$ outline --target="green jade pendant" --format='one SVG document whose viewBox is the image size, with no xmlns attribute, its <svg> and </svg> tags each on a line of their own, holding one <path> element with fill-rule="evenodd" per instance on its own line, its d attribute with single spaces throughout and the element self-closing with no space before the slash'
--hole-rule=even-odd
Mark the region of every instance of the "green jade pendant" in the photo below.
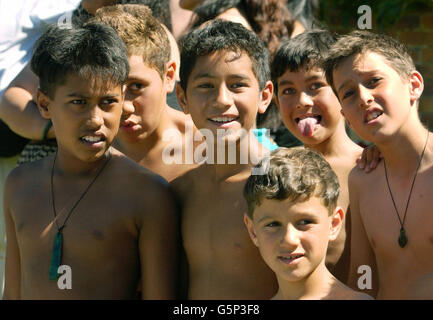
<svg viewBox="0 0 433 320">
<path fill-rule="evenodd" d="M 407 245 L 408 240 L 407 235 L 406 237 L 405 231 L 403 227 L 401 227 L 400 231 L 400 235 L 398 239 L 398 243 L 401 248 L 405 247 L 406 243 Z"/>
<path fill-rule="evenodd" d="M 58 271 L 59 266 L 61 265 L 62 253 L 62 247 L 63 237 L 62 232 L 63 231 L 59 230 L 54 237 L 52 254 L 50 267 L 49 272 L 49 280 L 57 280 L 59 276 Z"/>
</svg>

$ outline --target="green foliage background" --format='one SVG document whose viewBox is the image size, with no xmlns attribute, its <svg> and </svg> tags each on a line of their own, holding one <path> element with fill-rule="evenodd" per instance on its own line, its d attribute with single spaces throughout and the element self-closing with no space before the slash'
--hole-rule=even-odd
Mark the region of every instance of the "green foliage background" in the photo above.
<svg viewBox="0 0 433 320">
<path fill-rule="evenodd" d="M 398 22 L 405 13 L 417 8 L 425 8 L 427 10 L 433 10 L 433 0 L 356 0 L 352 1 L 348 0 L 321 0 L 319 6 L 319 20 L 331 27 L 337 23 L 341 23 L 343 27 L 347 27 L 353 25 L 353 21 L 357 21 L 359 15 L 357 12 L 358 7 L 362 5 L 368 5 L 372 9 L 373 27 L 381 31 L 390 26 Z M 341 21 L 331 21 L 336 17 L 331 14 L 335 10 L 341 13 Z"/>
</svg>

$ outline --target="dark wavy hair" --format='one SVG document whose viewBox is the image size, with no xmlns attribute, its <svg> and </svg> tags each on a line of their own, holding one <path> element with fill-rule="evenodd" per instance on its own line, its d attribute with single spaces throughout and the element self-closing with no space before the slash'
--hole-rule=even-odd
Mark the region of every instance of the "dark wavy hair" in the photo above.
<svg viewBox="0 0 433 320">
<path fill-rule="evenodd" d="M 277 48 L 281 39 L 289 38 L 293 30 L 294 19 L 286 5 L 286 1 L 278 0 L 205 0 L 194 10 L 196 17 L 192 23 L 192 28 L 196 28 L 205 22 L 216 18 L 217 16 L 231 8 L 237 8 L 241 14 L 245 17 L 252 29 L 267 46 L 271 56 Z"/>
<path fill-rule="evenodd" d="M 39 78 L 39 89 L 51 98 L 53 98 L 57 87 L 65 82 L 69 74 L 75 74 L 90 81 L 95 80 L 121 85 L 126 81 L 129 71 L 129 65 L 127 51 L 123 41 L 111 27 L 102 24 L 94 23 L 90 23 L 81 28 L 61 28 L 54 24 L 49 27 L 36 42 L 30 64 L 32 70 Z"/>
<path fill-rule="evenodd" d="M 186 91 L 189 77 L 199 57 L 211 54 L 217 51 L 221 51 L 226 50 L 235 52 L 239 54 L 245 53 L 250 57 L 252 64 L 253 71 L 259 83 L 260 89 L 264 88 L 266 81 L 270 80 L 270 64 L 268 51 L 265 45 L 254 32 L 247 29 L 240 24 L 224 20 L 217 19 L 201 28 L 197 28 L 190 32 L 182 39 L 181 46 L 180 83 L 183 90 Z"/>
</svg>

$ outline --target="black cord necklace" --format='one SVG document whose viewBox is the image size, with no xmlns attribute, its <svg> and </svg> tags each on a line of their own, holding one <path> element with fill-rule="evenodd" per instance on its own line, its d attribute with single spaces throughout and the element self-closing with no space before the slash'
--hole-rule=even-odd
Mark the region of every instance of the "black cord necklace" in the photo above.
<svg viewBox="0 0 433 320">
<path fill-rule="evenodd" d="M 386 181 L 387 185 L 395 210 L 401 226 L 400 233 L 398 240 L 398 243 L 401 248 L 405 247 L 408 241 L 404 227 L 407 211 L 411 197 L 417 174 L 421 164 L 423 157 L 427 144 L 429 136 L 429 131 L 427 131 L 427 135 L 424 147 L 416 170 L 410 190 L 405 210 L 402 222 L 396 206 L 391 189 L 389 184 L 386 166 L 386 162 L 384 158 L 384 165 Z"/>
<path fill-rule="evenodd" d="M 57 151 L 56 151 L 53 162 L 51 173 L 51 195 L 53 211 L 54 216 L 54 220 L 58 230 L 54 238 L 52 254 L 49 272 L 49 280 L 57 280 L 59 275 L 58 273 L 58 269 L 61 264 L 62 256 L 63 234 L 62 235 L 63 230 L 66 226 L 66 223 L 75 208 L 86 194 L 111 159 L 111 153 L 108 154 L 108 157 L 95 176 L 75 203 L 66 218 L 62 226 L 60 228 L 57 222 L 57 215 L 55 206 L 54 191 L 53 181 L 54 169 L 57 155 Z"/>
</svg>

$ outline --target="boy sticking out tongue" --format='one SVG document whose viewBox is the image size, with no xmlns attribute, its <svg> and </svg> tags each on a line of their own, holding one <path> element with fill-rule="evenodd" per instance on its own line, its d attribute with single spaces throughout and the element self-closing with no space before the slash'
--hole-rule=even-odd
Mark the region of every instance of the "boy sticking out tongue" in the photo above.
<svg viewBox="0 0 433 320">
<path fill-rule="evenodd" d="M 341 108 L 339 101 L 326 81 L 320 62 L 332 44 L 336 41 L 336 37 L 327 31 L 312 31 L 301 34 L 282 45 L 277 52 L 272 63 L 272 78 L 276 88 L 276 102 L 284 123 L 291 133 L 304 143 L 306 147 L 318 152 L 327 160 L 338 177 L 341 189 L 337 204 L 349 215 L 348 173 L 356 164 L 356 160 L 363 150 L 351 140 L 346 133 L 344 119 L 340 112 Z M 344 283 L 348 277 L 350 247 L 348 246 L 350 238 L 349 230 L 345 228 L 346 218 L 337 238 L 329 243 L 326 259 L 326 265 L 333 275 Z"/>
</svg>

